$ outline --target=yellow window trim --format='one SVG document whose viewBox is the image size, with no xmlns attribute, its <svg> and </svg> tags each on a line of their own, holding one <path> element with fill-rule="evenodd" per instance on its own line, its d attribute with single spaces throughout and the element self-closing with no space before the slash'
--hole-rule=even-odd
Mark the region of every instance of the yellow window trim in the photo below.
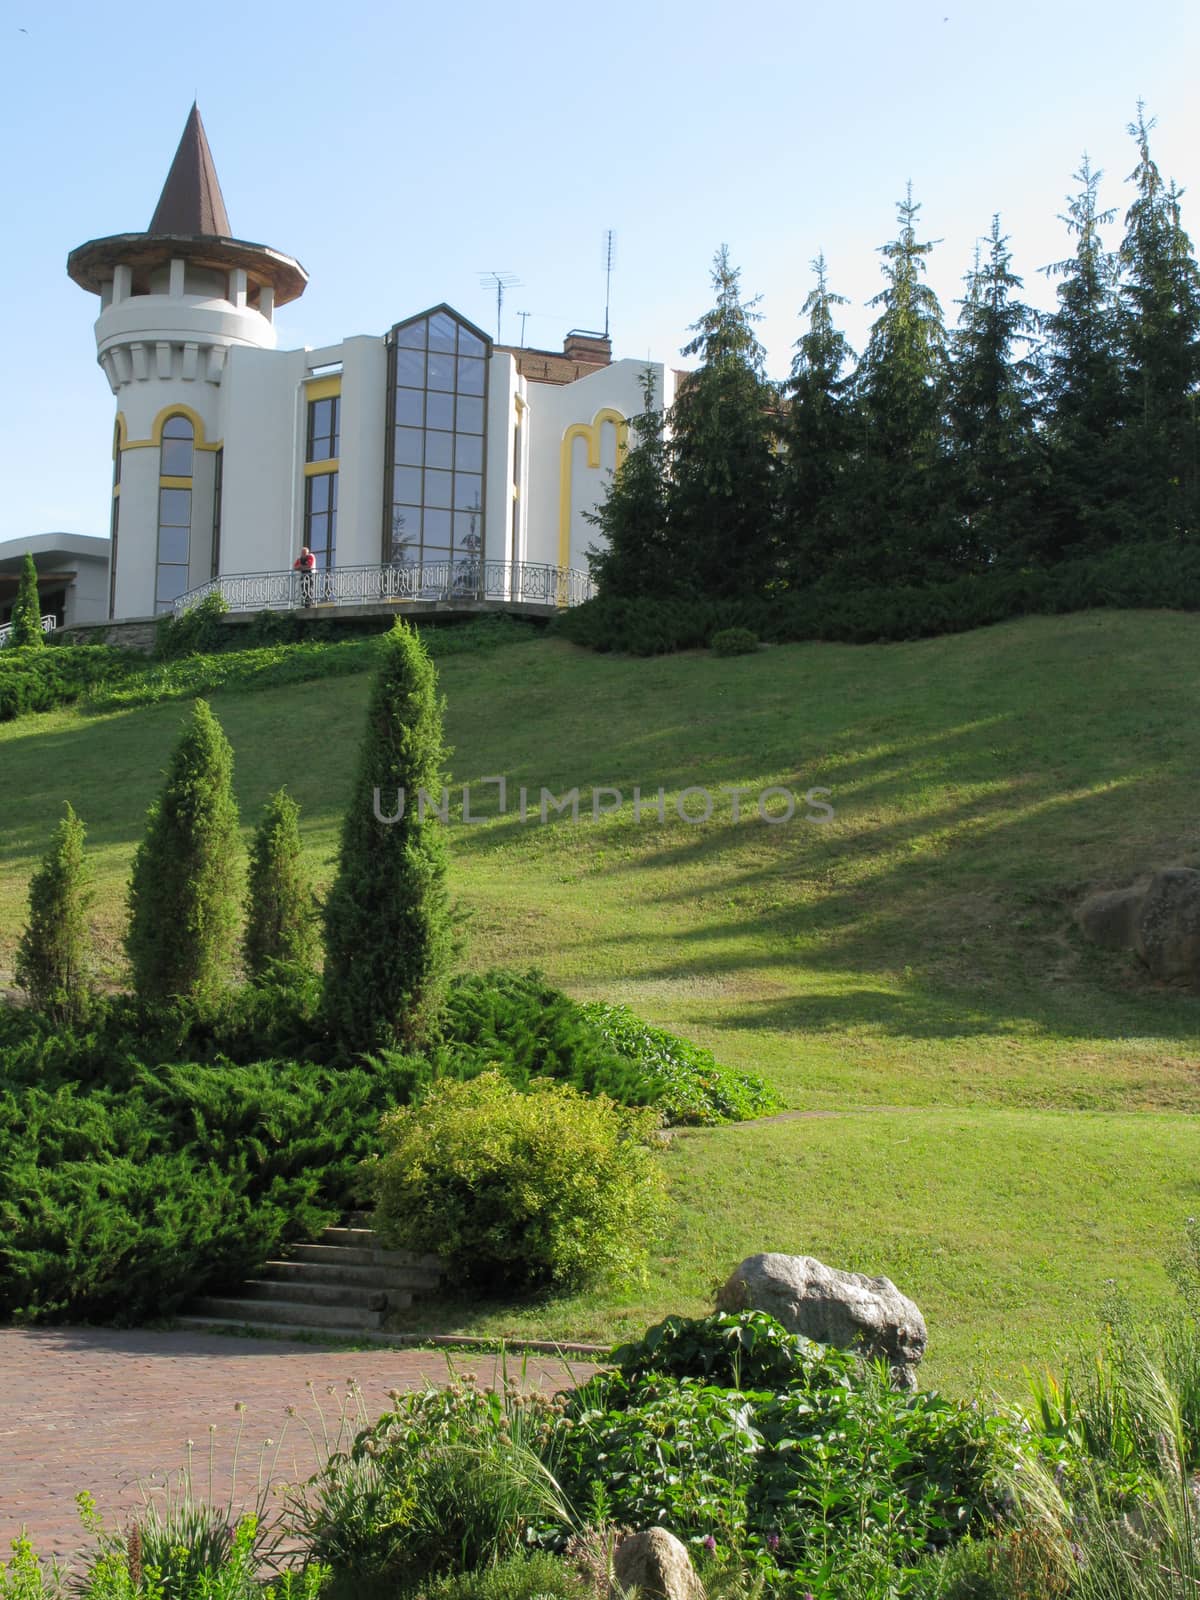
<svg viewBox="0 0 1200 1600">
<path fill-rule="evenodd" d="M 140 440 L 129 440 L 125 438 L 125 420 L 123 414 L 118 414 L 117 420 L 122 439 L 121 450 L 161 447 L 163 429 L 167 420 L 174 416 L 183 416 L 192 423 L 194 432 L 193 448 L 201 451 L 214 452 L 222 448 L 223 441 L 207 442 L 204 423 L 198 412 L 183 403 L 174 403 L 162 409 L 156 416 L 152 425 L 150 438 Z"/>
<path fill-rule="evenodd" d="M 306 400 L 310 403 L 322 399 L 341 395 L 342 375 L 338 375 L 306 379 L 304 387 Z"/>
<path fill-rule="evenodd" d="M 590 423 L 574 423 L 564 431 L 561 447 L 558 566 L 565 569 L 569 564 L 571 498 L 573 467 L 573 448 L 577 439 L 584 439 L 587 443 L 587 466 L 591 469 L 599 469 L 601 462 L 600 442 L 602 425 L 610 421 L 617 428 L 616 465 L 618 471 L 628 450 L 628 422 L 621 413 L 610 407 L 598 410 Z M 565 604 L 565 595 L 560 595 L 558 603 Z"/>
<path fill-rule="evenodd" d="M 182 476 L 160 475 L 159 482 L 160 489 L 164 488 L 171 489 L 190 489 L 194 486 L 192 476 Z"/>
<path fill-rule="evenodd" d="M 328 474 L 333 474 L 339 472 L 339 458 L 334 457 L 327 460 L 306 463 L 304 467 L 304 477 L 309 477 Z"/>
</svg>

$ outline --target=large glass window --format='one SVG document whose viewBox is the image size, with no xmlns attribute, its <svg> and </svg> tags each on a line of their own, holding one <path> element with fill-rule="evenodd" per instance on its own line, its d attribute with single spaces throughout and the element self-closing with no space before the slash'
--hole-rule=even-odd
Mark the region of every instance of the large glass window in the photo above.
<svg viewBox="0 0 1200 1600">
<path fill-rule="evenodd" d="M 310 463 L 335 459 L 339 457 L 340 407 L 340 397 L 336 395 L 309 402 L 308 407 L 306 461 Z"/>
<path fill-rule="evenodd" d="M 171 611 L 174 601 L 188 589 L 194 446 L 194 427 L 187 417 L 175 415 L 165 419 L 160 444 L 160 475 L 155 606 L 157 612 Z"/>
<path fill-rule="evenodd" d="M 338 483 L 338 472 L 315 474 L 306 478 L 305 519 L 305 533 L 304 542 L 315 555 L 317 571 L 328 571 L 335 567 Z"/>
<path fill-rule="evenodd" d="M 410 565 L 448 563 L 448 584 L 463 589 L 474 586 L 484 541 L 485 424 L 490 343 L 487 338 L 444 307 L 394 327 L 389 338 L 392 423 L 388 443 L 387 485 L 390 497 L 385 558 Z"/>
<path fill-rule="evenodd" d="M 156 611 L 170 611 L 175 599 L 187 590 L 188 580 L 192 494 L 191 488 L 159 488 L 158 556 L 155 607 Z"/>
<path fill-rule="evenodd" d="M 212 530 L 212 552 L 211 575 L 214 579 L 219 575 L 220 565 L 220 546 L 223 479 L 223 448 L 219 448 L 214 453 L 213 523 Z"/>
</svg>

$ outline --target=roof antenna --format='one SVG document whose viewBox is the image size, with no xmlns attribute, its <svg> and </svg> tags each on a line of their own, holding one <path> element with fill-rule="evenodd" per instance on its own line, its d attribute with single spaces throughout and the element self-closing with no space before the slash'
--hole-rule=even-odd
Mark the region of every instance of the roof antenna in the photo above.
<svg viewBox="0 0 1200 1600">
<path fill-rule="evenodd" d="M 610 228 L 605 232 L 604 245 L 604 258 L 606 285 L 605 302 L 604 337 L 609 340 L 610 316 L 611 279 L 615 259 L 615 230 Z"/>
<path fill-rule="evenodd" d="M 479 281 L 482 288 L 491 289 L 494 283 L 496 294 L 496 306 L 497 324 L 496 343 L 501 343 L 502 308 L 505 292 L 509 289 L 522 286 L 518 277 L 511 272 L 491 270 L 481 273 Z"/>
<path fill-rule="evenodd" d="M 526 336 L 525 332 L 527 319 L 531 316 L 531 312 L 525 310 L 517 313 L 521 320 L 521 326 L 520 345 L 523 350 L 525 347 Z"/>
</svg>

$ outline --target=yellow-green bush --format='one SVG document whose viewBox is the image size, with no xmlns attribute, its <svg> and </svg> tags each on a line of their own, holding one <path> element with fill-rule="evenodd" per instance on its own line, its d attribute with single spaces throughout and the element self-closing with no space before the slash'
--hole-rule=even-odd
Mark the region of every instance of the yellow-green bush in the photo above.
<svg viewBox="0 0 1200 1600">
<path fill-rule="evenodd" d="M 664 1182 L 648 1142 L 659 1122 L 655 1111 L 619 1106 L 602 1095 L 592 1099 L 563 1084 L 535 1083 L 527 1094 L 516 1089 L 494 1070 L 466 1083 L 439 1083 L 420 1105 L 391 1112 L 382 1124 L 384 1153 L 373 1168 L 377 1228 L 387 1244 L 444 1255 L 454 1279 L 484 1290 L 514 1290 L 548 1286 L 573 1288 L 592 1281 L 638 1279 L 645 1271 L 648 1247 L 664 1206 Z"/>
</svg>

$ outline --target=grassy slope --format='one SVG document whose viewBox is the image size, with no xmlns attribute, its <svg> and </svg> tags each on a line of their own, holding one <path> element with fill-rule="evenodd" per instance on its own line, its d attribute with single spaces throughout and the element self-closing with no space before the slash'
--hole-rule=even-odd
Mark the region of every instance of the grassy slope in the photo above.
<svg viewBox="0 0 1200 1600">
<path fill-rule="evenodd" d="M 726 798 L 706 827 L 633 816 L 524 826 L 512 816 L 452 831 L 456 888 L 471 912 L 469 960 L 540 965 L 579 996 L 609 995 L 769 1076 L 793 1107 L 853 1113 L 685 1136 L 668 1158 L 682 1217 L 656 1263 L 653 1290 L 624 1302 L 462 1313 L 463 1325 L 581 1334 L 621 1331 L 668 1309 L 700 1309 L 713 1281 L 752 1248 L 809 1250 L 833 1262 L 891 1274 L 923 1307 L 931 1326 L 930 1376 L 959 1383 L 978 1368 L 1008 1384 L 1114 1276 L 1140 1299 L 1163 1290 L 1162 1260 L 1197 1202 L 1198 1000 L 1147 985 L 1124 959 L 1087 950 L 1073 931 L 1069 911 L 1088 886 L 1120 882 L 1153 863 L 1200 864 L 1194 825 L 1200 686 L 1194 617 L 1098 613 L 1022 622 L 949 639 L 880 647 L 788 646 L 725 662 L 699 654 L 648 662 L 594 657 L 542 640 L 441 663 L 457 782 L 502 772 L 515 785 L 679 791 L 689 785 L 827 785 L 838 816 L 831 825 L 732 823 Z M 114 964 L 127 866 L 183 708 L 172 704 L 96 718 L 64 712 L 0 728 L 0 983 L 22 921 L 24 885 L 65 796 L 87 820 L 101 878 L 101 922 Z M 306 844 L 316 877 L 328 879 L 367 686 L 360 676 L 213 699 L 238 754 L 238 792 L 248 823 L 270 790 L 285 781 L 303 806 Z"/>
</svg>

